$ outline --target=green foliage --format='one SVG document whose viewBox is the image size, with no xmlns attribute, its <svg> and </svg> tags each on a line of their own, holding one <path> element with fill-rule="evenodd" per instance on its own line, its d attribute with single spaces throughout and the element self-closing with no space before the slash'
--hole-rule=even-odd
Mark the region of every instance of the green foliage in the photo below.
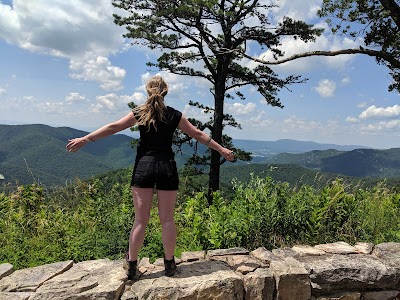
<svg viewBox="0 0 400 300">
<path fill-rule="evenodd" d="M 339 179 L 327 184 L 320 190 L 307 185 L 292 186 L 287 183 L 276 182 L 270 177 L 252 176 L 247 183 L 232 182 L 233 190 L 228 197 L 226 193 L 214 192 L 214 202 L 209 206 L 204 191 L 188 195 L 180 194 L 176 209 L 176 220 L 178 235 L 176 254 L 179 258 L 182 251 L 203 250 L 241 246 L 251 250 L 261 246 L 272 248 L 302 244 L 316 244 L 341 240 L 351 243 L 358 241 L 377 243 L 392 241 L 400 243 L 400 193 L 390 189 L 382 182 L 371 188 L 362 188 L 358 186 L 349 186 Z M 78 261 L 108 257 L 112 259 L 122 258 L 128 246 L 128 239 L 133 217 L 131 191 L 128 183 L 113 182 L 112 177 L 78 182 L 71 186 L 51 193 L 42 186 L 36 185 L 19 186 L 17 190 L 9 194 L 0 193 L 0 263 L 11 262 L 17 269 L 71 259 Z M 155 198 L 140 257 L 149 257 L 152 261 L 163 256 L 162 235 Z M 120 176 L 121 180 L 127 180 L 126 176 Z"/>
</svg>

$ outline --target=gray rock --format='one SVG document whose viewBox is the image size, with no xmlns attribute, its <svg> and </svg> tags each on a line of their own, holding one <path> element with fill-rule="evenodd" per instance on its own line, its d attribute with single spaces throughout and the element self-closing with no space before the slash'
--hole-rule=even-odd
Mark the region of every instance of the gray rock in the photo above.
<svg viewBox="0 0 400 300">
<path fill-rule="evenodd" d="M 377 291 L 375 292 L 367 292 L 363 293 L 363 300 L 396 300 L 400 299 L 400 291 Z"/>
<path fill-rule="evenodd" d="M 264 247 L 260 247 L 256 249 L 249 254 L 259 260 L 267 266 L 269 266 L 271 261 L 278 261 L 282 260 L 282 259 L 275 255 L 270 251 L 269 251 Z"/>
<path fill-rule="evenodd" d="M 247 249 L 239 247 L 235 247 L 237 248 L 221 249 L 211 250 L 207 251 L 207 257 L 210 258 L 215 256 L 232 255 L 248 255 L 249 253 L 249 251 Z"/>
<path fill-rule="evenodd" d="M 354 246 L 355 249 L 357 253 L 364 254 L 371 254 L 373 250 L 374 246 L 375 245 L 371 243 L 357 242 Z"/>
<path fill-rule="evenodd" d="M 262 266 L 262 263 L 248 255 L 227 255 L 223 256 L 215 256 L 210 259 L 212 260 L 216 260 L 225 262 L 235 271 L 239 272 L 243 274 L 246 274 L 253 271 Z"/>
<path fill-rule="evenodd" d="M 73 264 L 73 261 L 67 261 L 63 262 L 59 262 L 25 269 L 15 271 L 10 275 L 0 280 L 0 291 L 15 292 L 32 292 L 39 288 L 43 283 L 57 275 L 62 273 L 71 268 Z"/>
<path fill-rule="evenodd" d="M 121 299 L 123 300 L 140 299 L 174 300 L 179 299 L 195 299 L 238 300 L 242 300 L 244 296 L 244 288 L 242 278 L 223 263 L 218 261 L 198 261 L 182 263 L 178 268 L 174 277 L 166 277 L 163 272 L 146 272 L 139 281 L 133 283 L 130 289 L 125 292 Z"/>
<path fill-rule="evenodd" d="M 245 292 L 245 300 L 272 300 L 274 295 L 275 287 L 275 281 L 274 276 L 271 270 L 266 268 L 260 268 L 252 272 L 247 274 L 243 277 Z"/>
<path fill-rule="evenodd" d="M 383 243 L 376 245 L 372 254 L 378 257 L 381 257 L 388 254 L 400 255 L 400 243 L 390 242 L 388 243 Z"/>
<path fill-rule="evenodd" d="M 316 298 L 316 300 L 360 300 L 361 298 L 361 293 L 357 292 L 344 292 L 346 293 L 342 293 L 328 296 L 320 297 Z"/>
<path fill-rule="evenodd" d="M 298 257 L 300 256 L 298 252 L 294 251 L 293 249 L 288 247 L 284 247 L 284 248 L 273 249 L 271 253 L 278 257 L 282 260 L 283 260 L 288 257 Z"/>
<path fill-rule="evenodd" d="M 0 264 L 0 280 L 4 277 L 8 276 L 14 272 L 14 269 L 12 264 L 6 263 L 2 263 L 4 264 Z"/>
<path fill-rule="evenodd" d="M 314 247 L 306 245 L 296 245 L 292 247 L 292 250 L 296 252 L 299 255 L 295 255 L 298 257 L 299 256 L 308 256 L 321 255 L 325 255 L 326 253 L 325 251 L 319 250 Z"/>
<path fill-rule="evenodd" d="M 310 281 L 307 270 L 295 259 L 291 257 L 287 257 L 284 261 L 272 261 L 270 267 L 270 268 L 274 275 L 276 283 L 276 298 L 279 300 L 307 300 L 311 298 L 311 290 Z"/>
<path fill-rule="evenodd" d="M 101 300 L 118 299 L 122 294 L 126 279 L 126 275 L 122 265 L 122 260 L 118 261 L 111 261 L 107 259 L 87 261 L 76 264 L 70 269 L 62 274 L 55 277 L 45 282 L 36 292 L 29 300 L 88 300 L 86 299 Z"/>
<path fill-rule="evenodd" d="M 314 246 L 316 249 L 324 251 L 327 253 L 338 254 L 352 254 L 357 253 L 355 248 L 348 244 L 349 243 L 341 242 L 336 242 L 334 243 L 322 244 Z"/>
<path fill-rule="evenodd" d="M 298 260 L 307 270 L 310 276 L 313 293 L 317 296 L 338 292 L 353 290 L 358 291 L 373 289 L 393 289 L 399 280 L 400 273 L 396 272 L 394 268 L 389 267 L 381 261 L 373 256 L 360 254 L 352 255 L 343 255 L 333 254 L 322 256 L 309 256 L 299 257 Z"/>
<path fill-rule="evenodd" d="M 0 300 L 28 300 L 29 298 L 33 293 L 31 292 L 0 292 Z"/>
<path fill-rule="evenodd" d="M 205 259 L 205 251 L 194 251 L 192 252 L 182 252 L 181 257 L 182 261 L 185 262 L 189 262 L 201 260 Z"/>
</svg>

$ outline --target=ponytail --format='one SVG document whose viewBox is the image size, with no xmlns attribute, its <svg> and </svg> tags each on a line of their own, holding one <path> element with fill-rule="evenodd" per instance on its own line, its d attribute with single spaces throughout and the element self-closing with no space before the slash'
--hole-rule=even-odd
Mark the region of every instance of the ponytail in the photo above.
<svg viewBox="0 0 400 300">
<path fill-rule="evenodd" d="M 148 98 L 146 103 L 133 109 L 133 111 L 137 119 L 137 124 L 140 125 L 146 126 L 148 131 L 153 127 L 157 130 L 157 121 L 161 122 L 165 121 L 165 109 L 164 98 L 168 91 L 168 87 L 167 85 L 161 76 L 155 76 L 149 80 L 146 85 L 146 89 L 148 94 Z"/>
</svg>

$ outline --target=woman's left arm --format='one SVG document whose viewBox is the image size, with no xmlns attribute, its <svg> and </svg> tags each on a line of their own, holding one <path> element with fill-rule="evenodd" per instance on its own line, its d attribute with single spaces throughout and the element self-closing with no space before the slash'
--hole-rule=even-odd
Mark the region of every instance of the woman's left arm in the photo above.
<svg viewBox="0 0 400 300">
<path fill-rule="evenodd" d="M 110 123 L 104 126 L 85 136 L 79 138 L 75 138 L 68 141 L 66 148 L 68 152 L 75 152 L 85 145 L 89 142 L 99 140 L 97 139 L 103 138 L 121 131 L 135 125 L 137 121 L 132 111 L 125 116 L 119 120 L 115 122 Z"/>
</svg>

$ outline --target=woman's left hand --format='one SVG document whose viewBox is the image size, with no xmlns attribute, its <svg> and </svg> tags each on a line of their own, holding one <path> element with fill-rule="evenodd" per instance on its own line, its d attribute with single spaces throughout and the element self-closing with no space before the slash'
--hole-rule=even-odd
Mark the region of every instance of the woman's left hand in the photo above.
<svg viewBox="0 0 400 300">
<path fill-rule="evenodd" d="M 91 141 L 86 137 L 79 137 L 81 138 L 76 138 L 69 140 L 68 139 L 68 143 L 66 146 L 67 151 L 70 152 L 75 152 L 77 151 Z"/>
</svg>

